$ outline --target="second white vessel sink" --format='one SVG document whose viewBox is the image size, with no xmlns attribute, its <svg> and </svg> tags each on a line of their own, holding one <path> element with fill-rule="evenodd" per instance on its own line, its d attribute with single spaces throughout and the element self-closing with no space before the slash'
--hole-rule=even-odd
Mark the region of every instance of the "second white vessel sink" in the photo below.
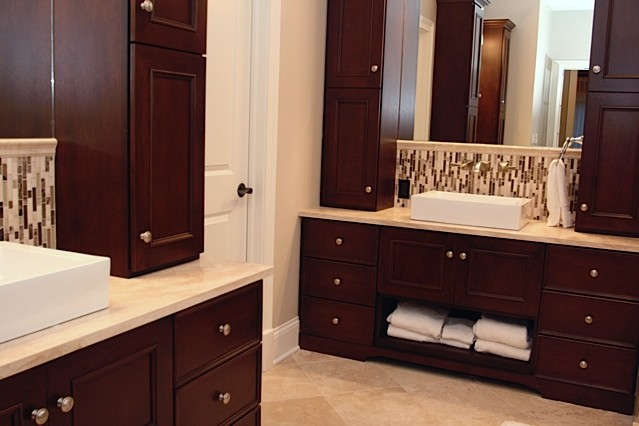
<svg viewBox="0 0 639 426">
<path fill-rule="evenodd" d="M 103 309 L 108 307 L 108 283 L 110 271 L 110 258 L 31 246 L 10 242 L 0 242 L 0 343 Z"/>
<path fill-rule="evenodd" d="M 429 191 L 411 196 L 411 219 L 455 224 L 504 229 L 519 230 L 529 222 L 531 199 L 483 195 L 447 192 L 439 191 Z"/>
</svg>

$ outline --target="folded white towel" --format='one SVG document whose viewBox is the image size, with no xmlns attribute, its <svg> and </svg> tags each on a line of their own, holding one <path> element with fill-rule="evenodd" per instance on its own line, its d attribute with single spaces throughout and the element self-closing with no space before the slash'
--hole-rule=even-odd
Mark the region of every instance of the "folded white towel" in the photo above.
<svg viewBox="0 0 639 426">
<path fill-rule="evenodd" d="M 403 329 L 395 326 L 390 323 L 387 330 L 387 335 L 393 337 L 415 341 L 420 342 L 438 343 L 439 339 L 434 338 L 430 336 L 423 335 L 412 331 Z"/>
<path fill-rule="evenodd" d="M 552 227 L 561 225 L 566 228 L 572 227 L 574 223 L 572 215 L 570 211 L 570 202 L 568 197 L 568 193 L 565 174 L 565 166 L 562 160 L 555 159 L 551 163 L 549 167 L 547 183 L 547 206 L 548 212 L 547 225 Z"/>
<path fill-rule="evenodd" d="M 485 340 L 478 338 L 475 343 L 474 346 L 475 351 L 485 353 L 489 353 L 500 356 L 525 361 L 529 361 L 531 353 L 531 349 L 523 349 L 510 346 L 502 343 Z"/>
<path fill-rule="evenodd" d="M 473 326 L 475 321 L 466 318 L 448 317 L 444 324 L 442 332 L 442 344 L 444 340 L 449 341 L 456 341 L 465 346 L 470 346 L 475 340 L 475 335 L 473 331 Z"/>
<path fill-rule="evenodd" d="M 448 314 L 448 310 L 440 307 L 431 307 L 424 305 L 411 302 L 400 301 L 397 307 L 387 318 L 388 322 L 397 327 L 424 335 L 440 339 L 444 322 Z"/>
<path fill-rule="evenodd" d="M 466 349 L 470 349 L 471 345 L 472 344 L 467 344 L 456 340 L 440 338 L 439 343 L 450 346 L 458 348 Z"/>
<path fill-rule="evenodd" d="M 473 331 L 477 338 L 505 344 L 520 349 L 528 349 L 530 345 L 528 334 L 528 330 L 525 325 L 514 322 L 508 322 L 488 317 L 482 317 L 477 321 L 473 327 Z"/>
</svg>

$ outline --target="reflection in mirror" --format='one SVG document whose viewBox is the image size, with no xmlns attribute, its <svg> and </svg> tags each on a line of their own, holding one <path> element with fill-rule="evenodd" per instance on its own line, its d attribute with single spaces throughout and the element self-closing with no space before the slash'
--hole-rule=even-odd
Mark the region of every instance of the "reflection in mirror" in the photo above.
<svg viewBox="0 0 639 426">
<path fill-rule="evenodd" d="M 524 1 L 492 0 L 484 11 L 484 19 L 510 19 L 516 26 L 511 32 L 510 42 L 504 136 L 504 143 L 510 145 L 560 147 L 566 137 L 582 135 L 587 72 L 580 72 L 588 69 L 594 0 L 528 0 Z M 426 70 L 417 76 L 415 140 L 429 140 L 430 115 L 428 108 L 435 109 L 437 105 L 430 105 L 423 100 L 430 95 L 430 83 L 428 70 L 432 68 L 433 53 L 427 50 L 434 37 L 434 30 L 424 30 L 432 21 L 436 27 L 436 0 L 421 0 L 422 30 L 420 34 L 419 67 Z M 418 111 L 420 99 L 427 106 Z M 431 59 L 425 66 L 422 61 Z M 428 43 L 423 48 L 421 42 Z"/>
<path fill-rule="evenodd" d="M 36 138 L 53 136 L 52 55 L 52 0 L 0 0 L 0 138 Z"/>
</svg>

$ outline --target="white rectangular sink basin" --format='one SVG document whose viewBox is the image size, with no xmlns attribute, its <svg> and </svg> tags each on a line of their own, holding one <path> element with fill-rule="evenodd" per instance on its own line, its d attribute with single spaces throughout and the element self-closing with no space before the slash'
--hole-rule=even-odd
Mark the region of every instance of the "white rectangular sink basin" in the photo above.
<svg viewBox="0 0 639 426">
<path fill-rule="evenodd" d="M 108 307 L 108 283 L 110 271 L 110 259 L 106 257 L 96 256 L 32 246 L 11 242 L 0 242 L 0 343 L 103 309 Z"/>
<path fill-rule="evenodd" d="M 521 229 L 529 221 L 531 204 L 531 199 L 483 195 L 447 192 L 439 191 L 430 191 L 411 196 L 411 219 L 473 226 L 517 230 Z"/>
</svg>

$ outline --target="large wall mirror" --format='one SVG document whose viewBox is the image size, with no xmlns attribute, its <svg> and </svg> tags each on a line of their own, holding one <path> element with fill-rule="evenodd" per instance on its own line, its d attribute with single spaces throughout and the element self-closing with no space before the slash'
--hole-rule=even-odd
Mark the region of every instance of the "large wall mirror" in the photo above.
<svg viewBox="0 0 639 426">
<path fill-rule="evenodd" d="M 484 19 L 509 19 L 516 25 L 511 33 L 508 72 L 506 114 L 504 132 L 504 145 L 555 147 L 561 146 L 565 137 L 582 135 L 591 39 L 594 0 L 490 0 L 490 4 L 484 10 Z M 420 36 L 418 60 L 418 81 L 416 91 L 415 140 L 429 140 L 429 123 L 430 111 L 438 105 L 429 105 L 430 87 L 432 75 L 432 60 L 434 52 L 437 0 L 420 0 L 421 13 Z M 453 23 L 439 23 L 443 25 L 450 25 Z"/>
<path fill-rule="evenodd" d="M 53 77 L 52 54 L 52 10 L 53 0 L 1 0 L 0 13 L 0 138 L 53 138 Z M 29 26 L 23 23 L 29 21 Z"/>
</svg>

